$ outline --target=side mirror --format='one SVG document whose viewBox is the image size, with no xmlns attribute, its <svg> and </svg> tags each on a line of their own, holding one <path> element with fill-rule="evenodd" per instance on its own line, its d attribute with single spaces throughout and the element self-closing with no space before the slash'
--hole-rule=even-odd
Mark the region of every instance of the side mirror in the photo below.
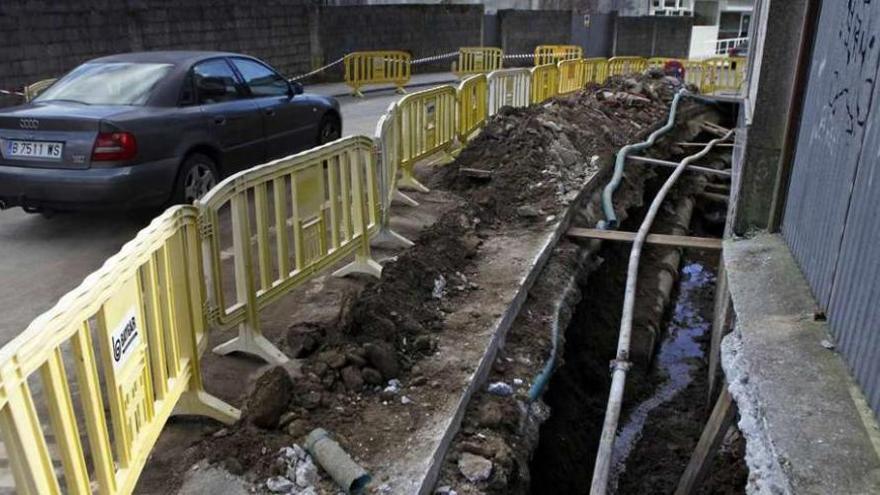
<svg viewBox="0 0 880 495">
<path fill-rule="evenodd" d="M 304 90 L 302 83 L 295 81 L 289 82 L 290 89 L 289 93 L 291 97 L 298 95 L 303 94 Z"/>
</svg>

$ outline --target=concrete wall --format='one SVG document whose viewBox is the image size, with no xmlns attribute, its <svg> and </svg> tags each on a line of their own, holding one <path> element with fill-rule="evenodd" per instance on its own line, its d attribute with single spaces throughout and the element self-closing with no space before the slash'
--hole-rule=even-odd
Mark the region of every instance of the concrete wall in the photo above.
<svg viewBox="0 0 880 495">
<path fill-rule="evenodd" d="M 663 17 L 651 16 L 631 17 L 619 16 L 617 22 L 615 39 L 614 56 L 634 56 L 687 58 L 689 54 L 693 21 L 693 17 Z"/>
<path fill-rule="evenodd" d="M 536 46 L 543 44 L 571 44 L 571 11 L 544 10 L 540 11 L 500 10 L 498 15 L 501 37 L 501 46 L 506 54 L 520 54 L 533 53 Z M 531 59 L 505 61 L 505 65 L 509 66 L 520 65 L 531 65 Z"/>
</svg>

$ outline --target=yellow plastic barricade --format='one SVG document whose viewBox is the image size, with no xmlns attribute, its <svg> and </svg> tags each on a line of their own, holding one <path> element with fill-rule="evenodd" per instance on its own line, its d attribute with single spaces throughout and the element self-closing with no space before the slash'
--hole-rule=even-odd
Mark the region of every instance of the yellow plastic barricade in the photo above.
<svg viewBox="0 0 880 495">
<path fill-rule="evenodd" d="M 685 70 L 685 83 L 694 85 L 702 91 L 702 87 L 705 71 L 706 73 L 705 66 L 702 61 L 692 60 L 680 60 Z"/>
<path fill-rule="evenodd" d="M 101 494 L 131 493 L 162 428 L 171 414 L 199 414 L 230 424 L 239 419 L 239 412 L 204 391 L 200 373 L 200 345 L 205 338 L 204 293 L 196 207 L 179 205 L 166 211 L 52 308 L 33 321 L 25 331 L 0 350 L 0 430 L 19 494 L 92 494 L 94 485 Z M 38 374 L 41 387 L 33 394 L 27 379 Z M 56 474 L 49 450 L 61 457 L 60 473 Z M 50 433 L 40 424 L 39 416 L 48 417 Z M 65 364 L 73 368 L 75 380 L 71 384 Z M 80 427 L 84 424 L 87 443 L 81 440 Z"/>
<path fill-rule="evenodd" d="M 704 70 L 703 84 L 701 89 L 703 93 L 709 94 L 719 91 L 739 91 L 745 78 L 745 74 L 747 63 L 744 57 L 719 57 L 703 60 Z"/>
<path fill-rule="evenodd" d="M 558 94 L 567 94 L 585 88 L 585 68 L 584 59 L 574 59 L 572 60 L 565 60 L 558 62 L 559 85 Z"/>
<path fill-rule="evenodd" d="M 405 93 L 403 86 L 411 79 L 411 54 L 401 51 L 366 51 L 347 54 L 343 59 L 345 83 L 352 88 L 354 96 L 363 97 L 360 88 L 366 85 L 391 83 L 396 85 L 398 93 Z"/>
<path fill-rule="evenodd" d="M 442 162 L 448 162 L 452 158 L 450 154 L 454 145 L 457 132 L 456 125 L 456 110 L 457 102 L 456 87 L 449 85 L 445 85 L 411 94 L 400 99 L 397 107 L 399 111 L 397 117 L 401 131 L 400 154 L 401 176 L 398 181 L 399 188 L 418 190 L 424 192 L 430 191 L 416 179 L 413 173 L 415 163 L 435 154 L 443 155 Z"/>
<path fill-rule="evenodd" d="M 582 47 L 574 45 L 540 45 L 535 48 L 534 57 L 534 65 L 537 66 L 549 64 L 555 64 L 562 60 L 566 60 L 583 58 L 583 51 Z"/>
<path fill-rule="evenodd" d="M 453 63 L 452 70 L 456 75 L 461 76 L 472 74 L 487 73 L 492 71 L 501 69 L 503 61 L 503 54 L 502 49 L 494 47 L 461 47 L 459 51 L 458 59 L 457 63 Z"/>
<path fill-rule="evenodd" d="M 486 74 L 478 74 L 465 78 L 457 88 L 458 116 L 458 136 L 459 142 L 462 146 L 467 143 L 471 136 L 483 126 L 488 116 L 488 102 L 487 79 Z"/>
<path fill-rule="evenodd" d="M 601 84 L 605 81 L 607 69 L 607 59 L 603 58 L 589 58 L 583 60 L 585 79 L 585 85 L 590 83 Z"/>
<path fill-rule="evenodd" d="M 615 57 L 608 60 L 607 65 L 607 77 L 635 74 L 639 74 L 645 71 L 648 67 L 648 62 L 645 58 L 639 57 Z"/>
<path fill-rule="evenodd" d="M 520 68 L 518 69 L 506 69 L 492 72 L 487 76 L 488 94 L 488 115 L 495 115 L 502 106 L 521 107 L 529 106 L 531 97 L 530 91 L 531 73 L 529 69 Z"/>
<path fill-rule="evenodd" d="M 57 79 L 47 79 L 38 81 L 29 85 L 24 88 L 24 93 L 25 101 L 29 102 L 57 81 Z"/>
<path fill-rule="evenodd" d="M 418 202 L 399 191 L 397 184 L 398 175 L 400 170 L 400 121 L 397 117 L 397 104 L 392 102 L 377 123 L 374 140 L 374 150 L 378 172 L 378 186 L 380 197 L 380 213 L 379 229 L 371 240 L 375 242 L 394 244 L 404 247 L 411 247 L 414 243 L 390 229 L 390 211 L 392 202 L 396 200 L 411 206 L 419 206 Z"/>
<path fill-rule="evenodd" d="M 542 102 L 551 97 L 556 96 L 558 89 L 558 67 L 554 64 L 547 64 L 531 68 L 531 101 L 533 104 Z"/>
<path fill-rule="evenodd" d="M 222 326 L 239 325 L 238 337 L 215 348 L 214 352 L 223 355 L 236 351 L 250 353 L 276 365 L 289 359 L 260 334 L 259 312 L 294 288 L 310 279 L 320 271 L 354 254 L 354 261 L 333 273 L 336 277 L 360 272 L 379 278 L 382 267 L 371 258 L 369 239 L 378 229 L 379 201 L 372 139 L 361 136 L 351 136 L 281 159 L 243 171 L 224 180 L 197 203 L 200 210 L 211 313 L 213 318 Z M 231 216 L 232 251 L 221 251 L 221 211 Z M 227 301 L 223 288 L 228 264 L 232 265 L 235 292 L 234 301 Z"/>
<path fill-rule="evenodd" d="M 666 63 L 671 60 L 679 60 L 675 59 L 666 57 L 655 57 L 647 59 L 647 68 L 654 69 L 663 69 Z"/>
</svg>

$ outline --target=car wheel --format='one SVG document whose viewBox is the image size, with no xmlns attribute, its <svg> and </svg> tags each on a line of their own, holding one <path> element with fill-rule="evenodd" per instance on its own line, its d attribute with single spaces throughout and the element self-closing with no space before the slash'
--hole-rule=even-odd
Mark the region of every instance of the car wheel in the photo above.
<svg viewBox="0 0 880 495">
<path fill-rule="evenodd" d="M 217 168 L 212 159 L 207 156 L 200 154 L 193 154 L 186 159 L 181 167 L 175 189 L 174 203 L 179 204 L 183 203 L 190 204 L 201 198 L 218 183 L 218 176 Z"/>
<path fill-rule="evenodd" d="M 339 139 L 341 136 L 341 123 L 338 118 L 332 115 L 326 115 L 322 118 L 319 129 L 317 144 L 320 145 Z"/>
</svg>

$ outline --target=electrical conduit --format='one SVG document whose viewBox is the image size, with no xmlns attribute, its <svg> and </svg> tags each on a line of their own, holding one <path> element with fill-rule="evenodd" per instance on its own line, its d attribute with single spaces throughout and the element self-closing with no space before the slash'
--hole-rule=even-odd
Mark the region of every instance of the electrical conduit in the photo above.
<svg viewBox="0 0 880 495">
<path fill-rule="evenodd" d="M 590 495 L 602 495 L 606 493 L 611 463 L 611 457 L 622 405 L 626 375 L 631 366 L 629 354 L 640 258 L 642 248 L 661 205 L 669 191 L 690 163 L 708 154 L 713 146 L 730 138 L 734 131 L 730 130 L 724 137 L 710 141 L 701 151 L 682 160 L 662 186 L 650 206 L 634 240 L 629 260 L 620 330 L 616 358 L 612 363 L 612 381 L 606 413 L 594 470 Z M 670 115 L 670 122 L 672 122 L 676 105 L 682 92 L 676 95 Z M 620 155 L 625 156 L 622 149 L 617 161 L 621 162 Z"/>
</svg>

